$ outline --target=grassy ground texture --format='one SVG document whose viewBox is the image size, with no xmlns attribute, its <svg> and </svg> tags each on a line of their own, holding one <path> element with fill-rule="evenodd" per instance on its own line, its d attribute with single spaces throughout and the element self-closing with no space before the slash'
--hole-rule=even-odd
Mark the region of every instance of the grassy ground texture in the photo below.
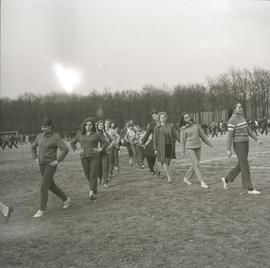
<svg viewBox="0 0 270 268">
<path fill-rule="evenodd" d="M 30 146 L 22 146 L 17 149 L 0 151 L 0 201 L 13 205 L 15 209 L 8 224 L 4 225 L 4 219 L 0 223 L 0 267 L 167 267 L 270 267 L 270 181 L 269 177 L 270 165 L 270 137 L 262 136 L 263 146 L 250 140 L 250 162 L 253 184 L 263 193 L 258 196 L 249 196 L 241 187 L 240 175 L 226 192 L 222 187 L 220 178 L 227 173 L 236 161 L 235 157 L 226 159 L 226 137 L 212 138 L 214 148 L 203 146 L 202 157 L 202 171 L 210 189 L 202 189 L 194 177 L 192 186 L 186 186 L 182 180 L 185 172 L 189 166 L 188 160 L 181 158 L 179 146 L 177 149 L 177 159 L 172 162 L 171 171 L 173 180 L 171 184 L 150 174 L 147 168 L 143 169 L 129 167 L 127 154 L 125 148 L 120 149 L 120 172 L 115 172 L 108 190 L 99 185 L 97 202 L 88 201 L 88 184 L 84 177 L 78 156 L 71 150 L 67 157 L 59 166 L 55 176 L 56 183 L 72 198 L 71 208 L 62 210 L 62 202 L 52 194 L 49 195 L 48 209 L 44 217 L 37 219 L 32 218 L 39 204 L 40 172 L 31 158 Z"/>
</svg>

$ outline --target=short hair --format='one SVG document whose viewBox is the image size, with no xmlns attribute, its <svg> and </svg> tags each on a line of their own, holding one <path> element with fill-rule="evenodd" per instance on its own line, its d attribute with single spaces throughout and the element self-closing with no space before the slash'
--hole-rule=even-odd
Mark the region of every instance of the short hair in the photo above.
<svg viewBox="0 0 270 268">
<path fill-rule="evenodd" d="M 161 116 L 161 115 L 165 115 L 165 116 L 168 120 L 168 116 L 166 112 L 159 112 L 158 115 L 159 121 Z"/>
<path fill-rule="evenodd" d="M 51 119 L 47 117 L 43 118 L 43 119 L 41 123 L 41 126 L 45 126 L 52 127 L 53 129 L 53 124 Z"/>
</svg>

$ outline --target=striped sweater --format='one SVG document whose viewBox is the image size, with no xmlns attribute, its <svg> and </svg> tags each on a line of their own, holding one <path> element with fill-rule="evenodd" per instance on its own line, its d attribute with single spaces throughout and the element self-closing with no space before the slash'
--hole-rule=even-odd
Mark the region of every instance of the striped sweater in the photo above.
<svg viewBox="0 0 270 268">
<path fill-rule="evenodd" d="M 253 139 L 257 141 L 258 139 L 256 135 L 252 132 L 248 125 L 246 120 L 242 115 L 234 114 L 233 114 L 229 120 L 228 123 L 228 137 L 227 150 L 231 150 L 232 143 L 243 142 L 247 141 L 249 140 L 249 136 L 253 138 Z"/>
</svg>

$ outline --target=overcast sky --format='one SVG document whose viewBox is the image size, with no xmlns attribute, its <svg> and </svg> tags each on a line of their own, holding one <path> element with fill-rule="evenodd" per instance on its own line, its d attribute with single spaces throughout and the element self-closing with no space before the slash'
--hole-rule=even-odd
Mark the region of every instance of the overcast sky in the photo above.
<svg viewBox="0 0 270 268">
<path fill-rule="evenodd" d="M 68 68 L 77 71 L 81 77 L 80 83 L 74 88 L 74 93 L 87 94 L 91 89 L 102 90 L 106 87 L 113 90 L 132 89 L 140 89 L 146 84 L 174 86 L 179 83 L 196 82 L 204 82 L 207 75 L 213 76 L 226 71 L 232 66 L 252 68 L 256 65 L 270 70 L 270 1 L 227 0 L 67 0 L 2 0 L 1 17 L 1 96 L 15 97 L 25 92 L 44 93 L 52 91 L 64 91 L 54 71 L 55 64 L 61 64 L 63 69 Z"/>
</svg>

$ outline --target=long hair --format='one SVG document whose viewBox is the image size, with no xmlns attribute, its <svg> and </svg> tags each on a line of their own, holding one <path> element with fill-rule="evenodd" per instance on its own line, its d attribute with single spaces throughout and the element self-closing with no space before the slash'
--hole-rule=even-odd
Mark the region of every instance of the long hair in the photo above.
<svg viewBox="0 0 270 268">
<path fill-rule="evenodd" d="M 118 127 L 117 126 L 117 122 L 115 120 L 111 120 L 110 123 L 110 128 L 112 128 L 112 125 L 114 122 L 115 126 L 114 128 Z"/>
<path fill-rule="evenodd" d="M 234 102 L 229 106 L 228 111 L 228 121 L 230 119 L 235 109 L 240 102 Z"/>
<path fill-rule="evenodd" d="M 103 127 L 104 125 L 104 121 L 102 120 L 98 120 L 95 125 L 96 127 L 96 132 L 100 132 L 99 128 L 98 130 L 98 125 L 101 123 L 103 123 Z M 104 129 L 103 130 L 104 132 Z"/>
<path fill-rule="evenodd" d="M 192 122 L 194 122 L 194 120 L 189 113 L 185 112 L 183 113 L 182 114 L 180 119 L 179 128 L 182 129 L 180 128 L 186 125 L 185 119 L 184 121 L 184 117 L 187 113 L 190 117 Z"/>
<path fill-rule="evenodd" d="M 91 122 L 93 126 L 92 129 L 92 131 L 96 132 L 96 128 L 95 121 L 93 117 L 90 117 L 86 118 L 83 122 L 81 126 L 81 134 L 83 135 L 87 134 L 86 133 L 85 127 L 87 122 Z"/>
</svg>

